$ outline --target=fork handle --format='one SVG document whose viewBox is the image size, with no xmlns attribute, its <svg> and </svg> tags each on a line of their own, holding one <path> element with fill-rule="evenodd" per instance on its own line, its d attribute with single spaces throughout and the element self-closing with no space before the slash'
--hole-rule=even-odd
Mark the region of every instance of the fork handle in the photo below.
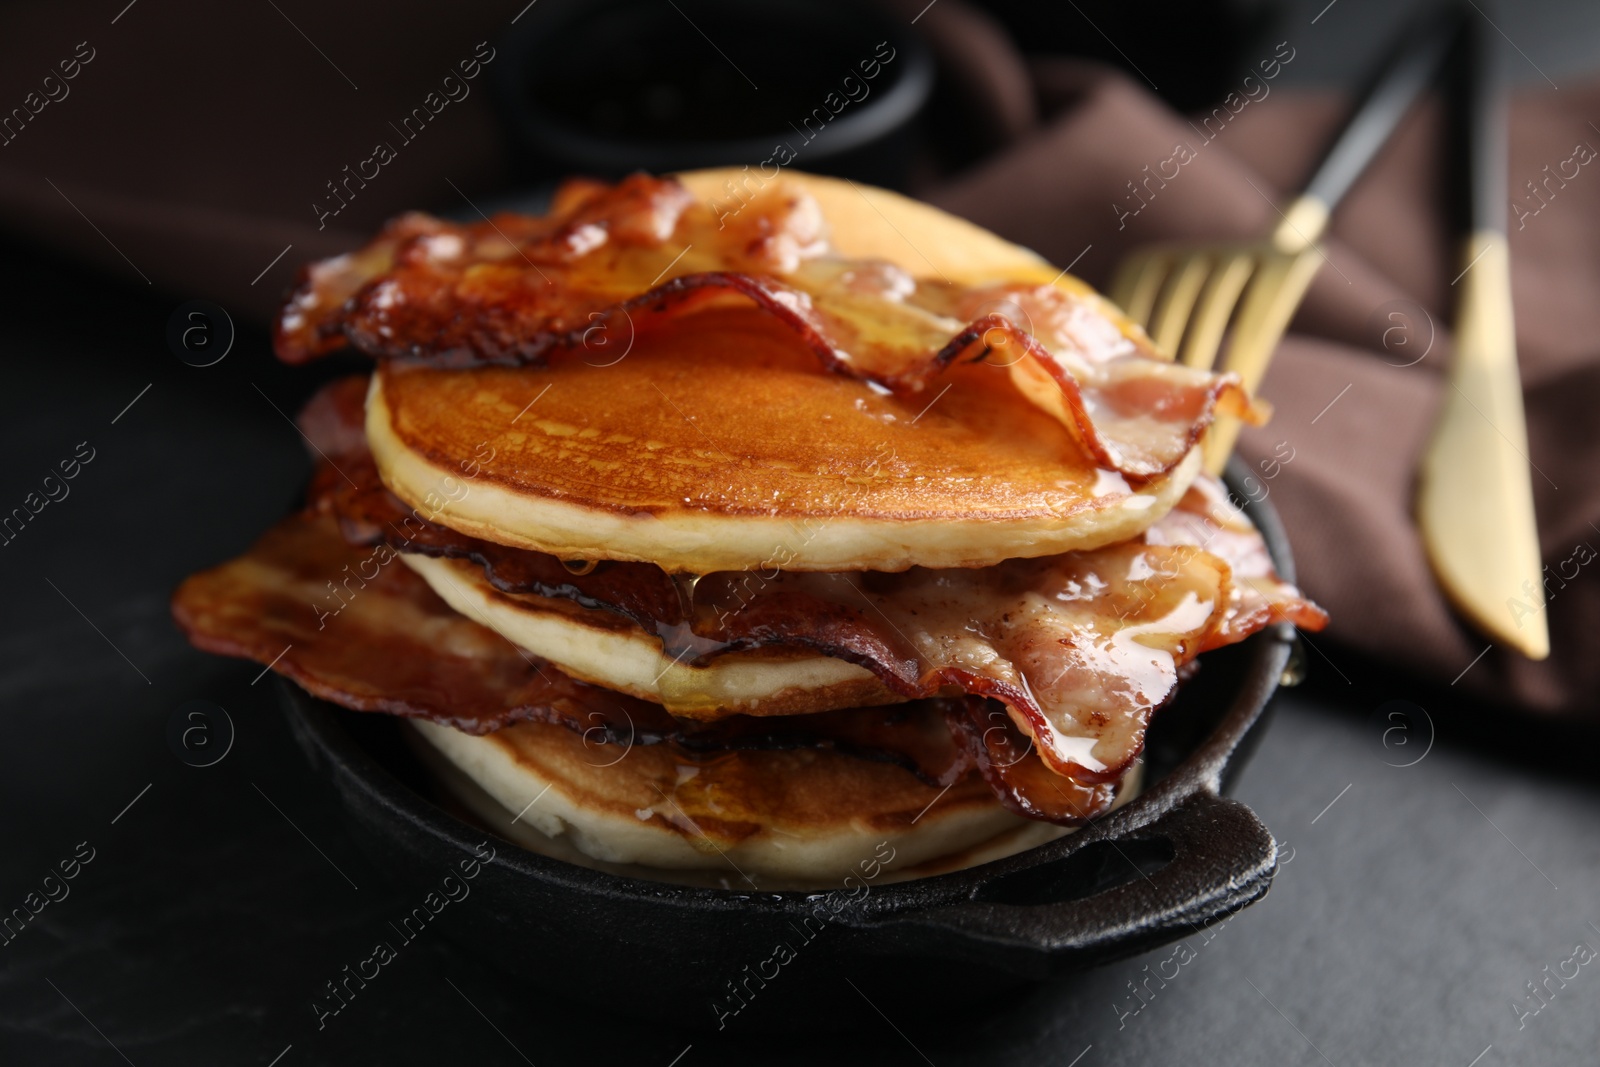
<svg viewBox="0 0 1600 1067">
<path fill-rule="evenodd" d="M 1384 56 L 1357 107 L 1318 166 L 1304 193 L 1291 208 L 1273 235 L 1273 243 L 1288 254 L 1301 251 L 1322 236 L 1329 214 L 1379 151 L 1425 87 L 1434 80 L 1463 22 L 1461 6 L 1451 3 L 1426 12 L 1413 23 L 1414 32 L 1403 32 Z"/>
</svg>

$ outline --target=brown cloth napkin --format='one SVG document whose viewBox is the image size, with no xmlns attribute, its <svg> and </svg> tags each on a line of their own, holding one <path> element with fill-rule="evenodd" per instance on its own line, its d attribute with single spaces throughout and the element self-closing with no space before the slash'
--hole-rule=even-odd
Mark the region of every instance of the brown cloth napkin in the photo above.
<svg viewBox="0 0 1600 1067">
<path fill-rule="evenodd" d="M 1261 388 L 1277 409 L 1269 426 L 1245 433 L 1239 450 L 1258 478 L 1253 491 L 1278 507 L 1292 537 L 1301 584 L 1333 616 L 1327 642 L 1316 638 L 1312 664 L 1347 679 L 1362 669 L 1344 657 L 1342 645 L 1467 694 L 1544 714 L 1593 719 L 1600 703 L 1600 568 L 1600 437 L 1593 412 L 1600 393 L 1600 174 L 1584 174 L 1600 139 L 1588 116 L 1600 114 L 1600 87 L 1592 84 L 1519 95 L 1511 112 L 1511 241 L 1515 311 L 1553 652 L 1545 663 L 1533 663 L 1462 626 L 1434 583 L 1412 515 L 1416 471 L 1446 384 L 1452 285 L 1461 268 L 1444 208 L 1442 109 L 1436 101 L 1414 114 L 1337 211 L 1323 268 Z M 1349 104 L 1334 95 L 1283 92 L 1258 76 L 1240 84 L 1233 115 L 1205 126 L 1169 111 L 1133 80 L 1086 64 L 1046 59 L 1030 67 L 1041 116 L 969 172 L 922 192 L 926 199 L 1025 244 L 1101 286 L 1128 249 L 1149 241 L 1251 239 L 1267 232 L 1333 137 Z M 1142 184 L 1150 173 L 1171 175 L 1179 144 L 1195 155 L 1169 182 Z M 1291 41 L 1265 49 L 1257 63 L 1295 54 Z M 991 130 L 1015 121 L 997 107 Z M 1008 84 L 1021 57 L 996 82 Z"/>
<path fill-rule="evenodd" d="M 1600 623 L 1600 569 L 1588 565 L 1600 544 L 1600 442 L 1593 408 L 1600 397 L 1600 172 L 1571 174 L 1577 145 L 1599 145 L 1600 86 L 1521 95 L 1512 108 L 1511 163 L 1514 294 L 1554 653 L 1534 665 L 1465 629 L 1435 587 L 1410 515 L 1415 472 L 1444 385 L 1455 251 L 1443 217 L 1439 111 L 1427 106 L 1412 117 L 1337 213 L 1323 268 L 1262 389 L 1278 410 L 1270 426 L 1247 433 L 1240 449 L 1291 532 L 1303 587 L 1331 611 L 1332 629 L 1314 642 L 1313 667 L 1360 685 L 1365 656 L 1458 692 L 1551 716 L 1595 718 L 1600 659 L 1590 651 Z M 411 207 L 458 204 L 504 185 L 505 152 L 481 76 L 322 228 L 312 202 L 325 197 L 324 183 L 368 156 L 394 116 L 405 113 L 505 27 L 517 7 L 470 0 L 443 11 L 415 0 L 387 5 L 377 48 L 368 9 L 306 8 L 295 23 L 271 4 L 224 11 L 194 1 L 136 5 L 110 21 L 119 0 L 91 20 L 81 7 L 14 6 L 0 41 L 1 113 L 36 89 L 54 98 L 0 148 L 0 226 L 174 298 L 210 297 L 237 313 L 265 320 L 299 263 L 357 245 L 386 216 Z M 1100 285 L 1130 248 L 1161 239 L 1250 239 L 1264 234 L 1309 172 L 1347 105 L 1340 96 L 1286 91 L 1275 78 L 1310 42 L 1272 43 L 1244 70 L 1225 120 L 1176 115 L 1136 81 L 1094 65 L 1061 59 L 1026 59 L 982 12 L 943 0 L 918 19 L 940 59 L 940 98 L 928 116 L 934 137 L 985 155 L 954 176 L 924 168 L 919 195 L 1027 245 Z M 63 82 L 64 62 L 87 50 L 94 54 Z M 1172 178 L 1178 145 L 1194 156 Z"/>
</svg>

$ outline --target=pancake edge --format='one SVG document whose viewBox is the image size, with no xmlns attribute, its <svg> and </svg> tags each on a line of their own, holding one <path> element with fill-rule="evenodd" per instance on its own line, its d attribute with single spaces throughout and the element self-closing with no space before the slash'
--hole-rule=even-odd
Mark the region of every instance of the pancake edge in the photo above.
<svg viewBox="0 0 1600 1067">
<path fill-rule="evenodd" d="M 565 559 L 649 562 L 672 572 L 703 573 L 768 569 L 782 553 L 782 569 L 800 571 L 900 571 L 916 566 L 942 569 L 990 566 L 1009 558 L 1034 557 L 1090 549 L 1131 539 L 1174 507 L 1202 468 L 1198 445 L 1171 471 L 1118 504 L 1089 515 L 1009 518 L 995 515 L 929 519 L 849 518 L 834 514 L 771 516 L 719 514 L 689 507 L 656 513 L 586 505 L 503 488 L 486 480 L 470 481 L 418 454 L 398 437 L 383 392 L 383 368 L 375 368 L 368 394 L 365 425 L 368 444 L 386 487 L 420 514 L 464 534 L 503 545 L 545 552 Z M 810 524 L 802 536 L 795 527 Z"/>
<path fill-rule="evenodd" d="M 401 561 L 422 578 L 451 608 L 499 634 L 513 644 L 552 664 L 571 677 L 659 704 L 679 718 L 713 718 L 728 710 L 753 715 L 788 715 L 900 701 L 866 668 L 837 658 L 815 655 L 779 658 L 737 651 L 715 658 L 705 667 L 688 666 L 664 653 L 659 640 L 625 619 L 622 626 L 583 623 L 581 615 L 541 611 L 489 586 L 477 564 L 401 552 Z"/>
<path fill-rule="evenodd" d="M 680 831 L 656 827 L 632 816 L 622 818 L 572 802 L 558 783 L 518 762 L 493 735 L 475 736 L 419 719 L 406 722 L 412 745 L 443 792 L 496 834 L 539 855 L 620 876 L 734 890 L 750 890 L 749 877 L 764 891 L 838 889 L 845 877 L 862 878 L 862 862 L 880 856 L 883 843 L 895 851 L 873 884 L 887 884 L 943 874 L 1016 855 L 1081 829 L 1021 818 L 988 798 L 948 811 L 935 804 L 906 827 L 890 830 L 853 823 L 849 831 L 818 842 L 770 834 L 742 842 L 694 843 Z M 1143 793 L 1143 766 L 1136 763 L 1124 778 L 1112 810 L 1130 803 Z"/>
</svg>

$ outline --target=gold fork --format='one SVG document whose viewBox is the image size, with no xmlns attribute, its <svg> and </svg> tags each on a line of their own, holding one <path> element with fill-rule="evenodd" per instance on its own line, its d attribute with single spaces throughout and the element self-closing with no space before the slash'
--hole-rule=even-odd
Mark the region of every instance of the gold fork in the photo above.
<svg viewBox="0 0 1600 1067">
<path fill-rule="evenodd" d="M 1109 296 L 1135 321 L 1145 327 L 1159 351 L 1193 367 L 1212 368 L 1231 325 L 1231 337 L 1222 369 L 1238 373 L 1248 393 L 1254 396 L 1277 345 L 1324 258 L 1319 243 L 1332 209 L 1388 138 L 1419 94 L 1435 77 L 1462 23 L 1460 9 L 1454 5 L 1430 12 L 1406 27 L 1382 60 L 1364 96 L 1302 194 L 1281 215 L 1281 221 L 1266 241 L 1247 244 L 1157 245 L 1137 250 L 1122 261 L 1114 277 Z M 1238 420 L 1222 416 L 1212 425 L 1204 443 L 1206 469 L 1220 475 L 1241 430 Z"/>
<path fill-rule="evenodd" d="M 1191 366 L 1208 369 L 1214 364 L 1230 322 L 1234 329 L 1223 369 L 1237 373 L 1248 393 L 1255 394 L 1272 354 L 1323 259 L 1316 242 L 1326 227 L 1326 204 L 1306 194 L 1293 203 L 1266 243 L 1234 246 L 1154 246 L 1129 255 L 1120 265 L 1109 295 L 1135 321 L 1145 326 L 1158 350 Z M 1220 475 L 1241 429 L 1237 419 L 1222 415 L 1211 427 L 1203 443 L 1206 469 Z"/>
</svg>

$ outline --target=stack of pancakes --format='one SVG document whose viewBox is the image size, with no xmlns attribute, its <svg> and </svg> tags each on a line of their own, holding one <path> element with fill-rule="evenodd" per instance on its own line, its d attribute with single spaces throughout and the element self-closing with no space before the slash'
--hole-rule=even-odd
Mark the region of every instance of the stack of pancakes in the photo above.
<svg viewBox="0 0 1600 1067">
<path fill-rule="evenodd" d="M 1195 443 L 1218 412 L 1251 413 L 1235 381 L 1167 362 L 1111 306 L 1024 249 L 895 194 L 797 174 L 760 182 L 747 171 L 566 185 L 545 217 L 502 216 L 466 227 L 414 214 L 394 221 L 368 248 L 309 268 L 284 311 L 276 345 L 290 363 L 350 346 L 378 360 L 374 373 L 327 386 L 301 416 L 319 465 L 306 505 L 239 559 L 193 577 L 175 594 L 174 614 L 198 646 L 267 663 L 315 694 L 354 709 L 407 716 L 449 789 L 500 834 L 578 862 L 761 888 L 834 884 L 867 861 L 910 875 L 978 861 L 1046 841 L 1132 797 L 1146 724 L 1204 652 L 1286 619 L 1316 629 L 1323 615 L 1274 574 L 1258 534 L 1200 467 Z"/>
</svg>

